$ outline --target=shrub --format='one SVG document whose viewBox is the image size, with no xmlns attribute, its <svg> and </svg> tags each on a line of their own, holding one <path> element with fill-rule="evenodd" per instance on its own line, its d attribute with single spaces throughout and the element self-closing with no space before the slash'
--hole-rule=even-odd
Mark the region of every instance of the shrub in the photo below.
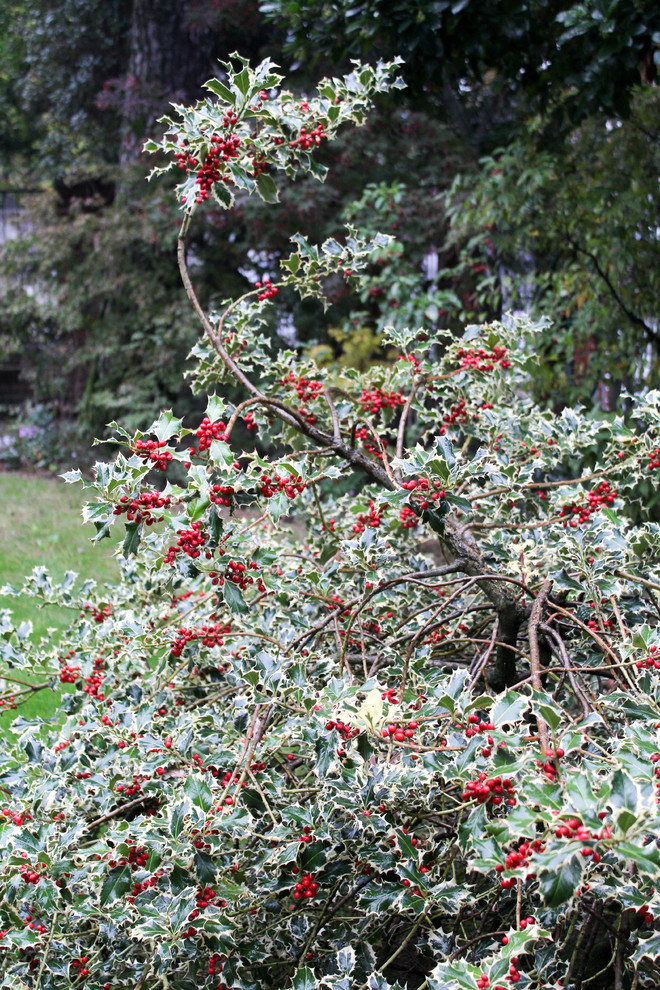
<svg viewBox="0 0 660 990">
<path fill-rule="evenodd" d="M 185 175 L 178 192 L 184 208 L 178 251 L 184 285 L 205 332 L 194 352 L 194 385 L 208 394 L 207 417 L 192 431 L 165 411 L 145 435 L 116 430 L 120 452 L 88 482 L 72 471 L 66 480 L 85 484 L 98 539 L 122 528 L 123 579 L 116 587 L 58 585 L 37 568 L 20 592 L 73 615 L 60 640 L 33 644 L 27 629 L 2 618 L 2 704 L 16 736 L 4 742 L 0 839 L 2 988 L 294 988 L 366 988 L 651 987 L 658 983 L 658 790 L 660 530 L 652 522 L 629 523 L 625 512 L 639 482 L 660 469 L 660 394 L 635 401 L 632 423 L 538 410 L 529 398 L 539 326 L 520 320 L 467 329 L 462 340 L 422 329 L 382 329 L 400 359 L 391 365 L 334 374 L 264 348 L 259 328 L 279 286 L 320 296 L 327 279 L 357 280 L 385 238 L 366 243 L 353 231 L 317 246 L 301 236 L 275 278 L 209 316 L 198 305 L 186 262 L 186 237 L 192 215 L 210 195 L 229 208 L 235 194 L 276 198 L 275 171 L 314 170 L 313 147 L 346 121 L 360 124 L 374 94 L 391 86 L 392 66 L 357 66 L 346 79 L 322 81 L 318 95 L 303 102 L 286 93 L 268 61 L 253 71 L 242 62 L 208 87 L 216 97 L 177 111 L 158 152 L 175 153 Z M 55 725 L 19 718 L 21 699 L 64 682 L 75 685 Z M 232 438 L 239 420 L 277 455 L 237 449 Z M 243 386 L 245 401 L 231 406 L 221 394 L 224 383 Z M 186 484 L 160 483 L 175 463 Z"/>
</svg>

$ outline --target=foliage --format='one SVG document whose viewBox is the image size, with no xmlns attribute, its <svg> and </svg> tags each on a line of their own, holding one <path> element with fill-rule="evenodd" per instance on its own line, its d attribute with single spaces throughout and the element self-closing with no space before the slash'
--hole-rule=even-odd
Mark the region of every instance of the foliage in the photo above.
<svg viewBox="0 0 660 990">
<path fill-rule="evenodd" d="M 476 291 L 484 307 L 498 303 L 492 292 L 518 292 L 517 305 L 526 305 L 520 296 L 524 290 L 536 308 L 553 318 L 552 338 L 546 343 L 545 393 L 557 392 L 557 380 L 566 367 L 573 367 L 573 377 L 560 390 L 566 399 L 588 401 L 599 381 L 609 377 L 617 388 L 623 383 L 631 390 L 657 381 L 658 319 L 660 288 L 657 264 L 657 233 L 660 222 L 658 138 L 660 131 L 660 101 L 654 87 L 636 91 L 630 118 L 622 121 L 596 117 L 583 124 L 560 151 L 538 148 L 534 132 L 483 160 L 478 172 L 458 177 L 447 199 L 451 228 L 449 240 L 463 249 L 463 265 L 480 263 L 485 274 Z M 499 264 L 509 273 L 504 285 L 491 277 Z"/>
<path fill-rule="evenodd" d="M 37 186 L 47 177 L 56 179 L 75 161 L 79 168 L 82 161 L 117 161 L 119 119 L 104 112 L 97 102 L 98 95 L 107 79 L 118 74 L 127 47 L 131 5 L 129 0 L 108 0 L 102 4 L 81 0 L 12 0 L 11 4 L 3 5 L 0 50 L 0 100 L 7 116 L 3 122 L 1 164 L 8 177 L 17 166 L 17 150 L 22 153 L 22 167 L 29 171 L 31 188 Z"/>
<path fill-rule="evenodd" d="M 37 222 L 23 236 L 7 243 L 4 250 L 3 294 L 5 335 L 30 353 L 25 373 L 31 378 L 35 395 L 41 402 L 57 404 L 61 417 L 77 415 L 80 423 L 98 430 L 118 413 L 128 418 L 128 425 L 143 426 L 150 421 L 154 405 L 172 404 L 180 390 L 181 367 L 194 338 L 194 325 L 184 298 L 176 292 L 178 283 L 171 261 L 176 239 L 175 217 L 162 189 L 153 188 L 149 197 L 125 169 L 121 208 L 109 208 L 100 195 L 85 195 L 85 187 L 65 205 L 47 192 L 31 206 Z M 106 277 L 100 277 L 99 258 L 106 267 Z"/>
<path fill-rule="evenodd" d="M 465 93 L 491 73 L 512 102 L 513 116 L 525 105 L 544 111 L 559 111 L 555 124 L 566 114 L 575 122 L 602 110 L 627 115 L 629 91 L 640 81 L 640 71 L 649 82 L 656 80 L 660 29 L 660 15 L 654 7 L 630 0 L 614 3 L 590 0 L 537 0 L 533 3 L 509 0 L 485 3 L 474 0 L 421 0 L 413 5 L 407 0 L 343 0 L 329 5 L 323 0 L 262 0 L 261 8 L 267 16 L 287 29 L 289 47 L 302 59 L 330 57 L 337 60 L 376 51 L 388 58 L 394 52 L 404 57 L 406 78 L 418 99 L 426 100 L 430 93 L 447 100 L 447 86 L 456 94 Z"/>
<path fill-rule="evenodd" d="M 655 592 L 660 585 L 660 537 L 655 523 L 626 521 L 625 507 L 660 466 L 660 393 L 634 401 L 638 429 L 585 417 L 580 410 L 540 411 L 528 396 L 543 327 L 520 319 L 469 328 L 462 342 L 440 332 L 382 327 L 383 340 L 402 358 L 392 366 L 321 374 L 288 352 L 269 353 L 260 330 L 277 288 L 318 295 L 336 271 L 356 281 L 385 235 L 365 240 L 354 230 L 316 246 L 299 235 L 276 283 L 264 284 L 208 316 L 197 300 L 186 264 L 186 233 L 196 209 L 194 171 L 180 188 L 186 217 L 178 240 L 181 275 L 206 337 L 194 347 L 196 385 L 207 392 L 207 414 L 194 433 L 165 411 L 145 434 L 115 428 L 120 452 L 84 486 L 99 541 L 120 526 L 124 577 L 112 590 L 53 581 L 40 566 L 18 593 L 75 615 L 60 641 L 34 644 L 5 611 L 1 627 L 5 709 L 34 692 L 15 683 L 29 670 L 49 686 L 74 684 L 55 725 L 14 716 L 18 742 L 4 744 L 0 969 L 3 988 L 322 988 L 458 988 L 656 986 L 658 878 L 658 636 Z M 332 127 L 331 108 L 358 123 L 392 67 L 357 67 L 346 80 L 325 80 L 305 111 L 279 92 L 253 111 L 274 67 L 240 64 L 215 101 L 181 111 L 192 156 L 205 163 L 231 110 L 245 160 L 288 169 L 312 166 L 298 143 L 307 119 Z M 224 176 L 269 198 L 276 187 L 214 156 L 211 190 Z M 234 430 L 239 420 L 282 452 L 267 459 L 236 447 Z M 186 484 L 158 483 L 175 465 L 188 473 Z M 229 382 L 246 396 L 237 406 L 223 392 Z"/>
</svg>

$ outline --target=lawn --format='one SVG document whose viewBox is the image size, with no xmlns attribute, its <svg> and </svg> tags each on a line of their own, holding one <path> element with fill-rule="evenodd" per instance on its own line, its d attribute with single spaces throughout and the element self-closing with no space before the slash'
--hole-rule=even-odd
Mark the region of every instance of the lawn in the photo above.
<svg viewBox="0 0 660 990">
<path fill-rule="evenodd" d="M 77 571 L 81 580 L 93 577 L 98 583 L 113 582 L 119 577 L 119 567 L 111 555 L 115 544 L 109 540 L 96 545 L 89 542 L 94 531 L 92 525 L 83 525 L 81 517 L 82 493 L 78 487 L 67 485 L 58 478 L 43 477 L 24 473 L 0 473 L 0 587 L 8 583 L 18 587 L 35 566 L 45 566 L 55 580 L 61 579 L 67 571 Z M 0 608 L 10 608 L 17 622 L 29 620 L 33 625 L 33 636 L 38 638 L 44 635 L 57 636 L 57 631 L 66 625 L 68 616 L 53 608 L 39 609 L 33 599 L 0 596 Z M 17 710 L 25 717 L 52 714 L 56 709 L 59 695 L 45 690 L 34 696 Z"/>
</svg>

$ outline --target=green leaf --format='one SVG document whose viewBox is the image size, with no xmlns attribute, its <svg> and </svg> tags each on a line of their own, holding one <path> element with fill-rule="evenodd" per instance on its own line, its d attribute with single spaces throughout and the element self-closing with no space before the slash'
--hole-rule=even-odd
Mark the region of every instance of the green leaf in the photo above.
<svg viewBox="0 0 660 990">
<path fill-rule="evenodd" d="M 403 891 L 399 885 L 381 886 L 374 887 L 370 885 L 361 891 L 359 898 L 359 904 L 360 908 L 364 908 L 367 914 L 372 914 L 380 916 L 384 916 L 403 898 Z"/>
<path fill-rule="evenodd" d="M 218 79 L 211 79 L 204 84 L 206 89 L 210 90 L 215 95 L 232 106 L 234 106 L 236 101 L 235 95 L 224 85 Z"/>
<path fill-rule="evenodd" d="M 334 761 L 336 754 L 336 741 L 330 733 L 317 737 L 315 744 L 316 758 L 316 771 L 319 777 L 323 778 L 326 777 L 329 770 Z"/>
<path fill-rule="evenodd" d="M 261 172 L 257 177 L 256 182 L 257 193 L 263 201 L 271 204 L 279 202 L 279 194 L 277 186 L 272 176 Z"/>
<path fill-rule="evenodd" d="M 540 884 L 543 897 L 547 906 L 551 908 L 556 908 L 571 898 L 574 894 L 581 881 L 583 866 L 583 861 L 581 857 L 575 854 L 566 859 L 565 854 L 557 858 L 557 863 L 553 867 L 549 867 L 540 873 Z"/>
<path fill-rule="evenodd" d="M 142 522 L 138 523 L 132 522 L 127 522 L 125 538 L 123 543 L 122 552 L 123 557 L 126 559 L 137 554 L 141 539 L 143 525 Z"/>
<path fill-rule="evenodd" d="M 590 782 L 584 773 L 577 773 L 566 780 L 565 784 L 566 792 L 573 804 L 576 811 L 582 815 L 592 812 L 597 805 L 597 801 L 591 786 Z"/>
<path fill-rule="evenodd" d="M 507 691 L 507 693 L 499 699 L 493 707 L 490 713 L 490 721 L 497 726 L 508 724 L 513 724 L 520 721 L 522 714 L 528 706 L 528 699 L 513 691 Z"/>
<path fill-rule="evenodd" d="M 177 419 L 173 414 L 171 410 L 163 410 L 157 420 L 153 423 L 147 432 L 154 433 L 159 441 L 167 441 L 173 436 L 181 431 L 182 419 Z"/>
<path fill-rule="evenodd" d="M 240 614 L 248 614 L 250 610 L 244 600 L 240 590 L 236 584 L 226 579 L 223 588 L 223 594 L 225 602 L 233 613 Z"/>
<path fill-rule="evenodd" d="M 660 934 L 652 934 L 647 938 L 640 938 L 639 943 L 636 947 L 634 952 L 632 958 L 635 963 L 639 963 L 643 958 L 657 959 L 660 955 Z"/>
<path fill-rule="evenodd" d="M 562 721 L 561 714 L 554 708 L 547 704 L 540 702 L 536 704 L 536 710 L 547 724 L 551 730 L 556 731 L 560 726 Z"/>
<path fill-rule="evenodd" d="M 651 843 L 643 847 L 639 847 L 626 842 L 621 842 L 614 847 L 616 852 L 621 858 L 634 862 L 641 872 L 645 873 L 657 879 L 660 878 L 660 852 L 655 845 Z"/>
<path fill-rule="evenodd" d="M 631 778 L 621 770 L 616 770 L 612 776 L 612 788 L 610 796 L 610 801 L 615 809 L 624 809 L 637 815 L 640 796 L 637 786 Z"/>
<path fill-rule="evenodd" d="M 225 182 L 219 181 L 221 182 L 214 182 L 211 190 L 214 198 L 223 208 L 230 209 L 234 202 L 234 198 L 233 194 Z"/>
<path fill-rule="evenodd" d="M 177 838 L 183 830 L 185 817 L 185 808 L 183 804 L 179 804 L 169 809 L 169 813 L 170 833 L 173 838 Z"/>
<path fill-rule="evenodd" d="M 189 797 L 194 805 L 204 811 L 208 811 L 213 803 L 213 796 L 211 791 L 201 776 L 196 774 L 191 774 L 186 781 L 183 789 L 186 796 Z"/>
<path fill-rule="evenodd" d="M 250 72 L 246 66 L 242 71 L 234 76 L 233 81 L 244 96 L 248 94 L 250 87 Z"/>
<path fill-rule="evenodd" d="M 116 867 L 109 872 L 102 885 L 99 900 L 100 906 L 103 907 L 122 896 L 133 887 L 132 872 L 127 863 L 123 865 Z"/>
<path fill-rule="evenodd" d="M 317 990 L 318 984 L 314 974 L 312 970 L 306 967 L 302 967 L 304 968 L 298 969 L 293 979 L 293 990 Z"/>
<path fill-rule="evenodd" d="M 336 956 L 336 964 L 340 973 L 346 975 L 350 975 L 353 971 L 356 959 L 355 952 L 350 946 L 343 946 L 338 952 Z"/>
</svg>

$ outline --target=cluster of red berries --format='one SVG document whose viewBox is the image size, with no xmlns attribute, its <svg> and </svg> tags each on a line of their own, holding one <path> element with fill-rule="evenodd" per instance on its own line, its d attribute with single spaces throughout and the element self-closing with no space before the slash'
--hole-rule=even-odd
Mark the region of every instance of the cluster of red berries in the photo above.
<svg viewBox="0 0 660 990">
<path fill-rule="evenodd" d="M 509 968 L 509 973 L 506 979 L 510 982 L 516 984 L 520 979 L 520 973 L 517 968 L 518 961 L 518 957 L 512 957 Z"/>
<path fill-rule="evenodd" d="M 164 471 L 166 470 L 169 463 L 173 459 L 173 455 L 171 451 L 163 449 L 167 447 L 167 441 L 144 440 L 136 439 L 133 444 L 132 451 L 135 454 L 146 462 L 151 462 L 154 469 Z"/>
<path fill-rule="evenodd" d="M 232 505 L 235 489 L 231 486 L 222 486 L 218 484 L 214 484 L 211 488 L 210 493 L 210 501 L 219 506 L 223 505 L 229 507 Z"/>
<path fill-rule="evenodd" d="M 648 924 L 652 924 L 654 920 L 654 915 L 650 912 L 650 908 L 649 904 L 643 904 L 636 912 L 639 918 L 644 922 Z"/>
<path fill-rule="evenodd" d="M 222 180 L 228 182 L 230 178 L 223 175 L 225 164 L 230 160 L 238 157 L 241 144 L 240 138 L 235 134 L 228 134 L 226 138 L 214 133 L 211 137 L 211 146 L 208 151 L 203 164 L 198 167 L 197 161 L 188 154 L 185 144 L 180 145 L 183 150 L 175 156 L 179 162 L 179 168 L 186 168 L 190 171 L 197 168 L 196 184 L 199 188 L 195 198 L 196 203 L 200 203 L 208 199 L 210 191 L 214 183 Z M 226 117 L 228 127 L 233 121 Z"/>
<path fill-rule="evenodd" d="M 488 975 L 482 972 L 479 978 L 477 978 L 476 983 L 478 990 L 488 990 L 490 987 L 490 979 Z M 491 990 L 506 990 L 501 984 L 497 984 Z M 511 967 L 510 970 L 511 973 Z"/>
<path fill-rule="evenodd" d="M 200 912 L 206 909 L 207 907 L 215 902 L 217 896 L 216 891 L 206 885 L 203 888 L 199 886 L 196 893 L 196 907 L 188 916 L 189 920 L 195 920 L 195 918 L 199 916 Z"/>
<path fill-rule="evenodd" d="M 4 808 L 2 811 L 2 815 L 7 818 L 11 818 L 13 825 L 22 826 L 26 820 L 32 820 L 32 815 L 28 813 L 14 812 L 8 808 Z"/>
<path fill-rule="evenodd" d="M 490 803 L 498 806 L 506 798 L 509 805 L 513 807 L 516 803 L 514 785 L 510 779 L 498 776 L 494 778 L 488 778 L 486 772 L 481 772 L 476 781 L 468 782 L 461 796 L 464 802 L 475 798 L 479 804 Z"/>
<path fill-rule="evenodd" d="M 303 830 L 303 834 L 298 839 L 299 843 L 303 844 L 307 844 L 313 841 L 313 837 L 310 832 L 312 831 L 310 826 L 304 826 Z"/>
<path fill-rule="evenodd" d="M 381 698 L 391 704 L 398 705 L 400 702 L 397 696 L 397 688 L 389 688 L 381 694 Z"/>
<path fill-rule="evenodd" d="M 495 346 L 491 352 L 487 351 L 482 348 L 476 349 L 471 349 L 459 348 L 457 352 L 457 357 L 461 359 L 461 368 L 481 371 L 492 372 L 497 364 L 504 369 L 511 367 L 511 362 L 506 358 L 507 348 Z"/>
<path fill-rule="evenodd" d="M 188 642 L 199 640 L 206 647 L 210 648 L 224 645 L 223 636 L 231 632 L 231 624 L 222 625 L 218 622 L 211 625 L 205 625 L 195 628 L 187 628 L 183 627 L 176 630 L 176 638 L 172 644 L 171 655 L 179 659 Z"/>
<path fill-rule="evenodd" d="M 660 755 L 656 752 L 650 756 L 651 762 L 655 764 L 655 768 L 654 772 L 657 782 L 656 787 L 656 791 L 657 803 L 660 804 L 660 767 L 659 763 L 660 759 Z"/>
<path fill-rule="evenodd" d="M 146 878 L 142 881 L 136 882 L 127 898 L 128 903 L 133 904 L 137 896 L 144 891 L 153 888 L 157 883 L 159 879 L 163 874 L 161 870 L 151 876 Z"/>
<path fill-rule="evenodd" d="M 303 874 L 299 882 L 295 884 L 293 895 L 294 899 L 298 900 L 303 899 L 311 899 L 316 896 L 318 889 L 318 885 L 315 881 L 315 874 L 311 873 L 307 874 Z"/>
<path fill-rule="evenodd" d="M 610 618 L 603 618 L 601 617 L 597 620 L 593 618 L 588 620 L 587 624 L 589 628 L 594 629 L 600 628 L 604 630 L 611 630 L 615 628 L 615 620 L 613 616 L 608 617 Z M 595 608 L 593 601 L 590 607 Z"/>
<path fill-rule="evenodd" d="M 360 728 L 355 728 L 338 720 L 331 720 L 326 723 L 326 730 L 331 731 L 335 729 L 344 740 L 350 740 L 351 738 L 360 734 Z"/>
<path fill-rule="evenodd" d="M 149 849 L 145 846 L 138 846 L 134 845 L 133 840 L 128 839 L 126 844 L 130 846 L 128 859 L 121 859 L 116 862 L 110 861 L 111 867 L 124 865 L 127 863 L 130 865 L 133 872 L 146 866 L 148 862 L 150 854 Z"/>
<path fill-rule="evenodd" d="M 316 146 L 319 146 L 322 140 L 327 137 L 323 124 L 319 122 L 313 129 L 309 130 L 305 127 L 302 127 L 298 138 L 289 142 L 290 148 L 294 149 L 298 148 L 305 151 Z"/>
<path fill-rule="evenodd" d="M 255 583 L 255 577 L 248 572 L 258 570 L 258 565 L 253 561 L 246 565 L 242 563 L 234 561 L 229 561 L 225 573 L 225 579 L 237 585 L 242 590 L 246 590 L 248 586 Z M 258 585 L 258 590 L 263 594 L 266 590 L 261 578 L 257 577 Z M 218 582 L 222 585 L 224 580 L 220 577 Z"/>
<path fill-rule="evenodd" d="M 99 657 L 94 661 L 92 673 L 86 678 L 83 687 L 83 691 L 92 697 L 102 701 L 105 698 L 104 693 L 101 689 L 105 678 L 105 661 L 103 657 Z"/>
<path fill-rule="evenodd" d="M 214 953 L 209 960 L 208 975 L 214 975 L 218 972 L 221 972 L 223 968 L 222 958 L 219 953 Z"/>
<path fill-rule="evenodd" d="M 408 506 L 404 506 L 401 510 L 400 515 L 400 521 L 403 529 L 416 528 L 419 523 L 419 518 L 416 512 Z"/>
<path fill-rule="evenodd" d="M 559 761 L 565 754 L 564 749 L 560 747 L 555 750 L 546 750 L 545 754 L 547 758 L 545 762 L 537 760 L 536 765 L 550 781 L 554 783 L 558 777 L 558 765 Z"/>
<path fill-rule="evenodd" d="M 126 513 L 128 522 L 144 522 L 147 527 L 163 520 L 162 516 L 155 518 L 152 514 L 154 510 L 170 507 L 171 499 L 157 491 L 144 491 L 136 498 L 130 498 L 126 495 L 121 496 L 118 504 L 113 511 L 114 516 Z"/>
<path fill-rule="evenodd" d="M 355 431 L 355 438 L 363 443 L 366 450 L 374 455 L 379 459 L 382 459 L 382 454 L 381 450 L 371 442 L 370 438 L 372 434 L 366 426 L 360 428 Z"/>
<path fill-rule="evenodd" d="M 244 417 L 243 417 L 247 430 L 252 431 L 256 431 L 260 428 L 254 418 L 254 415 L 251 411 L 246 413 Z"/>
<path fill-rule="evenodd" d="M 394 741 L 402 743 L 413 739 L 416 731 L 419 727 L 418 721 L 411 721 L 404 725 L 389 724 L 383 729 L 381 734 L 383 738 L 396 740 Z"/>
<path fill-rule="evenodd" d="M 504 865 L 498 864 L 495 869 L 498 874 L 502 874 L 506 871 L 522 869 L 526 869 L 529 865 L 529 858 L 535 852 L 539 852 L 543 851 L 545 847 L 543 842 L 538 839 L 533 841 L 526 840 L 521 843 L 516 850 L 509 852 L 506 857 Z M 509 889 L 515 885 L 515 878 L 509 877 L 501 880 L 501 885 L 503 889 Z"/>
<path fill-rule="evenodd" d="M 169 547 L 164 557 L 164 563 L 174 565 L 177 554 L 184 553 L 192 559 L 196 559 L 200 557 L 201 549 L 207 542 L 207 534 L 201 529 L 201 523 L 198 521 L 192 523 L 190 529 L 177 532 L 179 537 L 176 546 Z M 205 555 L 207 560 L 212 558 L 212 553 L 208 550 Z"/>
<path fill-rule="evenodd" d="M 76 666 L 64 665 L 60 671 L 60 683 L 75 683 L 79 676 L 81 670 L 80 666 Z"/>
<path fill-rule="evenodd" d="M 103 606 L 96 606 L 92 604 L 85 604 L 81 613 L 80 612 L 82 618 L 86 612 L 91 612 L 94 621 L 99 624 L 103 623 L 112 613 L 112 604 L 110 603 Z M 70 655 L 74 655 L 72 650 Z"/>
<path fill-rule="evenodd" d="M 71 966 L 78 971 L 78 976 L 83 978 L 89 975 L 89 970 L 86 964 L 89 960 L 89 956 L 82 956 L 72 961 Z"/>
<path fill-rule="evenodd" d="M 378 507 L 373 501 L 369 501 L 369 513 L 360 513 L 352 527 L 352 532 L 357 535 L 361 534 L 367 527 L 372 528 L 379 528 L 381 523 L 382 518 L 386 510 L 386 505 Z"/>
<path fill-rule="evenodd" d="M 467 738 L 471 738 L 477 734 L 493 731 L 495 729 L 495 725 L 489 722 L 481 721 L 476 714 L 469 715 L 467 720 L 468 724 L 465 734 Z M 492 746 L 492 741 L 488 744 Z"/>
<path fill-rule="evenodd" d="M 413 353 L 409 355 L 402 355 L 397 359 L 400 361 L 406 361 L 413 365 L 413 367 L 417 372 L 421 366 L 419 361 Z"/>
<path fill-rule="evenodd" d="M 297 476 L 291 472 L 288 477 L 283 477 L 276 473 L 272 478 L 266 474 L 261 474 L 261 486 L 258 490 L 262 496 L 269 499 L 279 492 L 284 492 L 291 501 L 306 490 L 306 485 L 301 476 Z"/>
<path fill-rule="evenodd" d="M 564 519 L 563 526 L 575 528 L 579 524 L 586 523 L 592 514 L 600 510 L 603 505 L 611 505 L 618 493 L 612 489 L 607 481 L 603 481 L 594 489 L 588 493 L 588 502 L 579 504 L 575 502 L 564 504 L 560 513 L 560 517 L 571 516 L 570 520 Z"/>
<path fill-rule="evenodd" d="M 45 934 L 47 930 L 43 923 L 34 920 L 33 914 L 30 913 L 25 916 L 24 921 L 25 927 L 40 934 Z M 56 885 L 60 886 L 61 882 L 56 880 Z M 24 952 L 23 948 L 19 951 Z M 65 875 L 70 876 L 70 873 Z M 30 963 L 32 969 L 32 962 L 31 964 Z"/>
<path fill-rule="evenodd" d="M 400 391 L 387 392 L 380 388 L 371 389 L 363 388 L 360 400 L 364 411 L 376 416 L 384 408 L 393 409 L 400 405 L 404 405 L 405 401 Z"/>
<path fill-rule="evenodd" d="M 436 502 L 446 498 L 446 492 L 442 486 L 442 482 L 438 480 L 434 481 L 432 485 L 427 478 L 420 478 L 401 483 L 401 487 L 410 492 L 415 492 L 430 493 L 423 496 L 419 503 L 421 509 L 427 509 L 429 506 L 429 501 Z"/>
<path fill-rule="evenodd" d="M 654 645 L 648 647 L 649 654 L 645 659 L 637 661 L 635 665 L 637 669 L 648 668 L 654 668 L 660 670 L 660 656 L 658 653 L 658 647 Z"/>
<path fill-rule="evenodd" d="M 132 797 L 142 793 L 141 783 L 145 781 L 146 777 L 142 775 L 133 775 L 131 784 L 120 784 L 116 785 L 115 790 L 127 797 Z"/>
<path fill-rule="evenodd" d="M 648 469 L 652 470 L 660 468 L 660 448 L 654 448 L 648 455 Z"/>
<path fill-rule="evenodd" d="M 467 413 L 465 400 L 461 399 L 454 405 L 450 409 L 449 413 L 443 416 L 443 425 L 438 431 L 441 436 L 445 435 L 446 429 L 452 427 L 457 423 L 462 424 L 467 421 Z"/>
<path fill-rule="evenodd" d="M 196 436 L 200 439 L 198 445 L 200 454 L 209 449 L 214 440 L 226 440 L 227 438 L 225 431 L 226 427 L 224 421 L 219 421 L 215 423 L 211 422 L 209 418 L 205 416 L 196 432 Z M 194 446 L 189 449 L 189 455 L 194 456 L 196 452 Z"/>
<path fill-rule="evenodd" d="M 280 380 L 280 384 L 285 387 L 294 389 L 297 393 L 301 404 L 298 411 L 309 423 L 313 425 L 315 421 L 314 415 L 308 411 L 307 404 L 314 401 L 323 391 L 323 385 L 320 381 L 305 378 L 303 375 L 297 376 L 292 370 L 288 376 Z"/>
<path fill-rule="evenodd" d="M 590 840 L 608 839 L 611 838 L 612 833 L 610 828 L 606 826 L 599 832 L 591 832 L 577 819 L 571 818 L 555 828 L 555 835 L 560 838 L 576 839 L 580 842 L 586 842 Z M 585 845 L 579 852 L 585 858 L 591 857 L 594 864 L 600 862 L 601 856 L 597 851 Z M 601 812 L 598 817 L 602 819 L 605 815 L 605 812 Z"/>
<path fill-rule="evenodd" d="M 267 277 L 263 280 L 263 284 L 260 280 L 255 283 L 256 288 L 263 290 L 258 295 L 258 300 L 263 301 L 272 298 L 278 294 L 278 288 L 273 286 L 271 282 Z"/>
<path fill-rule="evenodd" d="M 39 884 L 41 878 L 41 874 L 32 869 L 27 869 L 21 872 L 21 878 L 27 883 L 33 884 L 35 886 Z"/>
</svg>

